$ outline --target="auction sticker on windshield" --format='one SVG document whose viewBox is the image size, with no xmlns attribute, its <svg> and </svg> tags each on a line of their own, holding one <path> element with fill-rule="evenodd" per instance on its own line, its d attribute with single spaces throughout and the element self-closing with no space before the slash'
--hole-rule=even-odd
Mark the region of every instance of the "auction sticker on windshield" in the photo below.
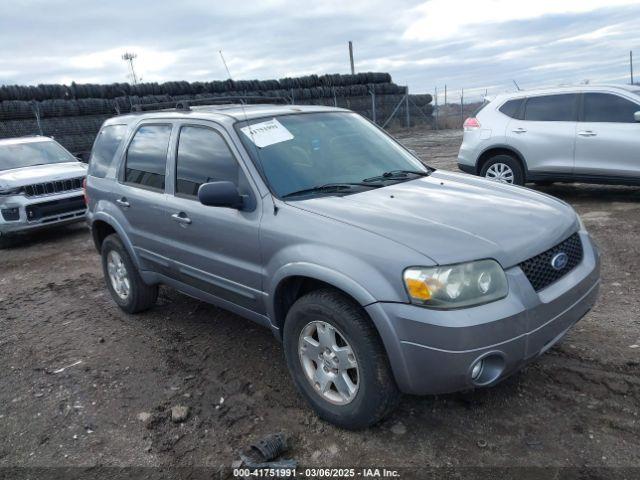
<svg viewBox="0 0 640 480">
<path fill-rule="evenodd" d="M 277 119 L 273 118 L 272 120 L 258 123 L 245 127 L 241 128 L 241 130 L 246 136 L 250 138 L 257 147 L 262 148 L 293 139 L 294 137 Z"/>
</svg>

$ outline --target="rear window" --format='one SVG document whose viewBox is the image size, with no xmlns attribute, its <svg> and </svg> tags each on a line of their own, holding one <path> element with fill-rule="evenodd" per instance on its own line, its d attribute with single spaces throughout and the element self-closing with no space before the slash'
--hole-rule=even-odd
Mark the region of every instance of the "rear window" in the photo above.
<svg viewBox="0 0 640 480">
<path fill-rule="evenodd" d="M 584 96 L 584 112 L 583 116 L 585 122 L 629 123 L 635 123 L 634 113 L 640 110 L 640 105 L 616 95 L 601 93 L 586 93 Z"/>
<path fill-rule="evenodd" d="M 526 100 L 525 111 L 525 120 L 530 121 L 575 121 L 575 115 L 576 94 L 559 94 L 557 95 L 549 95 L 545 96 L 531 97 Z"/>
<path fill-rule="evenodd" d="M 125 182 L 154 190 L 164 190 L 167 153 L 170 136 L 172 129 L 171 125 L 146 125 L 139 128 L 128 147 L 125 174 Z"/>
<path fill-rule="evenodd" d="M 508 101 L 499 108 L 499 111 L 508 116 L 512 118 L 516 118 L 517 119 L 521 117 L 520 112 L 521 107 L 525 99 L 521 98 L 519 99 L 514 99 Z"/>
<path fill-rule="evenodd" d="M 113 164 L 114 156 L 126 132 L 126 125 L 110 125 L 102 128 L 98 134 L 94 143 L 90 156 L 88 173 L 89 175 L 101 178 L 105 177 L 110 166 Z"/>
</svg>

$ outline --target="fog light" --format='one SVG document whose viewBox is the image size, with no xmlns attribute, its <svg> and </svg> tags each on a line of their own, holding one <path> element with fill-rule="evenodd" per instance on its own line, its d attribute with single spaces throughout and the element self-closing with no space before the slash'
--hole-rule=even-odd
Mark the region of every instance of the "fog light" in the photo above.
<svg viewBox="0 0 640 480">
<path fill-rule="evenodd" d="M 19 220 L 19 209 L 16 207 L 12 208 L 6 208 L 1 210 L 2 215 L 5 221 L 15 221 Z"/>
<path fill-rule="evenodd" d="M 473 380 L 477 380 L 480 376 L 482 373 L 484 360 L 480 360 L 474 364 L 471 371 L 471 376 Z"/>
</svg>

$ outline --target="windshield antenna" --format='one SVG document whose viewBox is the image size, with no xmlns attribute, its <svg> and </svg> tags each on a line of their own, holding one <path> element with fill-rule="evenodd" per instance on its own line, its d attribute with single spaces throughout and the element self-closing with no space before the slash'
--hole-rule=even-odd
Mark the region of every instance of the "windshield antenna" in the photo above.
<svg viewBox="0 0 640 480">
<path fill-rule="evenodd" d="M 250 125 L 249 124 L 248 116 L 245 109 L 244 101 L 241 98 L 240 103 L 241 107 L 246 123 L 249 128 L 249 133 L 256 152 L 256 156 L 260 165 L 260 168 L 264 174 L 265 171 L 261 158 L 259 148 L 255 142 L 254 136 Z M 222 50 L 218 51 L 224 66 L 230 80 L 232 80 L 232 76 L 225 59 Z M 278 208 L 270 192 L 268 194 L 271 198 L 274 210 L 274 215 L 278 214 Z"/>
</svg>

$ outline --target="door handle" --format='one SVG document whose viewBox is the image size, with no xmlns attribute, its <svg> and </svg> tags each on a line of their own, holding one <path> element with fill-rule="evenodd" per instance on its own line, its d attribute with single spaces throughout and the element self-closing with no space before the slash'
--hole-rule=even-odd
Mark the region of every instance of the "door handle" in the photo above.
<svg viewBox="0 0 640 480">
<path fill-rule="evenodd" d="M 175 213 L 171 215 L 172 219 L 182 225 L 188 225 L 192 223 L 191 219 L 183 212 L 178 212 L 180 213 Z"/>
<path fill-rule="evenodd" d="M 527 130 L 521 127 L 520 127 L 513 130 L 512 130 L 513 132 L 518 134 L 522 133 L 526 133 L 527 131 Z"/>
<path fill-rule="evenodd" d="M 585 130 L 587 131 L 580 131 L 579 130 L 578 135 L 585 137 L 592 137 L 597 135 L 598 134 L 590 130 Z"/>
<path fill-rule="evenodd" d="M 123 197 L 118 199 L 117 198 L 116 203 L 119 205 L 124 208 L 129 208 L 130 206 L 130 204 L 125 197 Z"/>
</svg>

